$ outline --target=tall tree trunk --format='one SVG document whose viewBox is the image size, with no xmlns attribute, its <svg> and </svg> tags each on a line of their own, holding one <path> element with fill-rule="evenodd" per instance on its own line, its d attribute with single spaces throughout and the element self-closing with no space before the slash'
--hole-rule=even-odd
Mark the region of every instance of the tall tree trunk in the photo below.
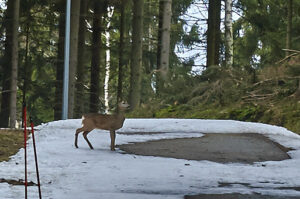
<svg viewBox="0 0 300 199">
<path fill-rule="evenodd" d="M 75 78 L 77 66 L 78 50 L 78 38 L 79 26 L 80 6 L 80 0 L 72 0 L 71 9 L 71 17 L 70 21 L 71 25 L 70 36 L 70 51 L 69 80 L 69 94 L 68 101 L 69 99 L 68 106 L 68 118 L 73 118 L 74 112 L 75 88 L 76 90 L 75 82 L 76 84 Z"/>
<path fill-rule="evenodd" d="M 226 67 L 232 67 L 233 63 L 233 39 L 232 20 L 232 0 L 225 0 L 225 57 Z"/>
<path fill-rule="evenodd" d="M 78 53 L 77 75 L 77 81 L 76 86 L 77 84 L 77 89 L 75 101 L 75 111 L 74 116 L 77 118 L 81 116 L 84 111 L 84 105 L 85 99 L 84 86 L 86 82 L 87 73 L 87 69 L 85 65 L 86 49 L 85 43 L 86 29 L 86 22 L 85 22 L 87 14 L 88 4 L 88 0 L 81 0 L 80 15 L 79 27 L 78 44 L 78 49 L 80 49 L 80 53 Z"/>
<path fill-rule="evenodd" d="M 159 2 L 159 9 L 158 26 L 157 44 L 157 69 L 158 71 L 161 67 L 160 65 L 161 63 L 161 57 L 162 39 L 162 32 L 163 14 L 163 1 L 161 0 Z M 159 72 L 157 72 L 156 77 L 156 93 L 158 96 L 161 90 L 163 84 L 161 79 L 160 76 Z"/>
<path fill-rule="evenodd" d="M 123 100 L 122 89 L 123 91 L 123 76 L 124 58 L 123 54 L 124 52 L 123 50 L 124 46 L 124 38 L 125 20 L 125 1 L 122 1 L 121 3 L 120 14 L 120 28 L 119 47 L 119 58 L 118 75 L 118 79 L 117 98 L 117 104 L 119 104 L 119 102 Z"/>
<path fill-rule="evenodd" d="M 207 62 L 206 66 L 208 67 L 212 65 L 218 65 L 219 63 L 220 40 L 220 19 L 221 5 L 221 1 L 215 0 L 209 0 L 208 20 L 207 39 Z"/>
<path fill-rule="evenodd" d="M 14 6 L 13 10 L 12 31 L 12 44 L 11 65 L 11 69 L 12 67 L 11 74 L 11 86 L 10 91 L 11 89 L 10 102 L 10 128 L 15 128 L 16 121 L 17 103 L 17 86 L 18 66 L 18 34 L 19 20 L 19 16 L 20 0 L 13 0 L 13 4 L 12 5 Z"/>
<path fill-rule="evenodd" d="M 59 19 L 59 31 L 58 46 L 57 53 L 56 70 L 56 74 L 55 95 L 54 116 L 54 120 L 60 120 L 62 117 L 62 97 L 63 79 L 64 59 L 64 50 L 65 30 L 65 7 L 66 5 L 65 0 L 61 0 L 58 5 L 58 10 L 60 14 Z"/>
<path fill-rule="evenodd" d="M 10 0 L 8 1 L 7 2 L 7 9 L 5 12 L 5 20 L 4 24 L 6 31 L 5 46 L 5 50 L 4 54 L 2 67 L 3 71 L 2 70 L 3 75 L 2 90 L 1 104 L 0 121 L 0 127 L 8 127 L 9 123 L 10 106 L 11 82 L 12 63 L 13 41 L 13 19 L 15 10 L 14 9 L 15 4 L 15 0 Z"/>
<path fill-rule="evenodd" d="M 131 67 L 130 78 L 130 85 L 129 98 L 130 106 L 131 110 L 138 106 L 139 106 L 140 102 L 141 88 L 141 78 L 142 56 L 142 49 L 143 27 L 143 16 L 144 0 L 135 0 L 133 4 L 133 14 L 132 35 L 132 45 L 131 58 L 131 62 L 130 69 Z"/>
<path fill-rule="evenodd" d="M 158 59 L 157 66 L 158 71 L 157 76 L 157 83 L 156 81 L 157 87 L 157 94 L 161 91 L 164 86 L 164 82 L 166 78 L 169 68 L 169 62 L 170 40 L 171 18 L 172 12 L 171 8 L 172 4 L 172 0 L 160 0 L 159 5 L 159 21 L 158 42 L 158 53 L 157 51 L 158 56 L 157 61 Z"/>
<path fill-rule="evenodd" d="M 157 30 L 158 29 L 157 33 L 161 32 L 160 31 L 156 26 L 158 26 L 158 24 L 153 22 L 154 17 L 153 14 L 157 9 L 156 6 L 156 2 L 153 2 L 153 0 L 147 0 L 145 3 L 146 5 L 144 9 L 144 15 L 146 16 L 144 22 L 144 26 L 147 32 L 145 33 L 148 34 L 144 36 L 147 49 L 145 56 L 146 58 L 144 63 L 145 73 L 152 76 L 153 70 L 158 68 L 154 68 L 158 66 L 153 61 L 155 57 L 153 57 L 155 51 L 156 49 L 156 59 L 158 55 L 159 57 L 157 50 L 158 50 L 157 46 L 158 46 L 157 42 L 153 43 L 153 38 L 155 34 L 156 28 Z M 151 85 L 151 79 L 150 77 L 147 83 L 147 84 Z"/>
<path fill-rule="evenodd" d="M 90 112 L 94 112 L 99 110 L 99 106 L 100 102 L 99 98 L 100 96 L 100 58 L 102 45 L 101 40 L 101 34 L 102 18 L 103 12 L 101 8 L 103 7 L 103 2 L 95 0 L 94 1 L 94 12 L 93 23 L 92 32 L 93 30 L 92 37 L 92 52 L 91 69 L 91 73 L 90 94 Z"/>
<path fill-rule="evenodd" d="M 107 24 L 105 33 L 106 43 L 106 60 L 105 75 L 104 88 L 104 92 L 105 108 L 107 114 L 109 110 L 109 82 L 110 74 L 111 62 L 110 43 L 110 33 L 109 31 L 112 17 L 114 12 L 114 8 L 109 6 L 107 9 Z"/>
<path fill-rule="evenodd" d="M 293 0 L 287 0 L 287 26 L 286 43 L 286 49 L 291 49 L 291 38 L 292 24 L 292 20 L 293 4 Z M 287 56 L 291 53 L 288 51 L 286 51 L 286 56 Z"/>
</svg>

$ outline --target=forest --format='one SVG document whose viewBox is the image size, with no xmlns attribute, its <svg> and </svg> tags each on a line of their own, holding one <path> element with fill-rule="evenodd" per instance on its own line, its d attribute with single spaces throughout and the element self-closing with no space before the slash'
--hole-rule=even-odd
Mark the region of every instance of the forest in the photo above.
<svg viewBox="0 0 300 199">
<path fill-rule="evenodd" d="M 137 118 L 183 118 L 226 119 L 267 123 L 285 127 L 300 134 L 300 1 L 286 0 L 134 0 L 71 0 L 69 68 L 68 118 L 80 118 L 83 113 L 92 112 L 114 112 L 119 101 L 126 101 L 132 106 L 126 116 Z M 26 103 L 29 114 L 36 124 L 62 119 L 63 86 L 66 28 L 66 0 L 2 0 L 0 4 L 0 103 L 0 127 L 15 127 L 22 119 L 23 105 Z"/>
</svg>

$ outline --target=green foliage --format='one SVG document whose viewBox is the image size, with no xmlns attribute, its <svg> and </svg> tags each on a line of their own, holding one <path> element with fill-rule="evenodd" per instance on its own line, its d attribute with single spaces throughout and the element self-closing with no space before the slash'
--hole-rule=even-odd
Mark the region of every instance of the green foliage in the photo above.
<svg viewBox="0 0 300 199">
<path fill-rule="evenodd" d="M 155 112 L 155 117 L 160 118 L 170 117 L 173 118 L 186 118 L 187 113 L 192 110 L 192 107 L 188 105 L 184 104 L 185 105 L 176 106 L 178 105 L 169 105 L 168 107 L 161 110 L 156 113 Z"/>
<path fill-rule="evenodd" d="M 238 120 L 263 122 L 285 126 L 300 133 L 299 114 L 299 108 L 298 98 L 296 94 L 299 90 L 300 62 L 299 57 L 289 59 L 280 66 L 274 66 L 273 63 L 284 58 L 285 54 L 282 50 L 285 46 L 286 30 L 286 0 L 246 0 L 234 1 L 238 13 L 242 16 L 233 23 L 234 49 L 234 67 L 213 66 L 206 69 L 200 74 L 191 74 L 195 58 L 206 51 L 202 48 L 196 56 L 182 60 L 174 53 L 186 49 L 193 50 L 195 45 L 203 47 L 206 35 L 204 28 L 195 22 L 190 28 L 188 33 L 184 29 L 189 23 L 181 17 L 188 9 L 191 4 L 196 2 L 202 5 L 209 1 L 179 0 L 172 0 L 172 9 L 171 41 L 169 73 L 162 91 L 158 97 L 155 89 L 157 56 L 158 8 L 159 2 L 154 0 L 146 0 L 145 4 L 144 25 L 141 106 L 132 112 L 127 113 L 127 117 L 163 117 L 233 119 Z M 64 1 L 21 0 L 21 5 L 19 41 L 18 116 L 21 118 L 22 98 L 25 79 L 27 82 L 26 97 L 28 108 L 36 123 L 46 122 L 53 120 L 53 108 L 58 102 L 54 101 L 55 91 L 55 83 L 62 83 L 57 81 L 55 64 L 64 60 L 56 60 L 58 46 L 58 25 L 61 5 Z M 109 3 L 115 5 L 115 13 L 111 20 L 111 26 L 109 30 L 111 34 L 111 69 L 109 86 L 111 98 L 111 107 L 115 106 L 118 81 L 120 18 L 119 1 L 113 1 Z M 129 69 L 131 50 L 132 1 L 128 1 L 125 11 L 125 33 L 123 53 L 123 94 L 125 101 L 129 92 L 130 73 Z M 292 40 L 292 49 L 300 50 L 300 20 L 300 1 L 294 1 Z M 84 62 L 89 69 L 92 49 L 91 26 L 86 33 L 86 43 L 87 51 Z M 90 81 L 89 80 L 90 75 L 93 71 L 87 70 L 85 75 L 84 90 L 82 100 L 88 108 Z M 0 25 L 0 56 L 3 56 L 5 48 L 4 44 L 5 34 L 4 28 Z M 104 80 L 105 50 L 101 54 L 100 84 L 102 85 Z M 92 25 L 93 12 L 90 6 L 86 21 L 88 26 Z M 0 8 L 0 24 L 5 22 L 5 9 Z M 0 72 L 0 81 L 1 87 L 4 74 Z M 1 72 L 4 68 L 3 61 L 0 58 Z M 102 37 L 103 49 L 105 49 L 105 38 Z M 103 31 L 107 22 L 103 19 Z M 201 17 L 199 21 L 206 20 Z"/>
<path fill-rule="evenodd" d="M 126 117 L 133 118 L 151 118 L 155 117 L 155 113 L 158 112 L 156 111 L 166 106 L 159 101 L 159 100 L 155 98 L 151 98 L 146 104 L 141 104 L 141 106 L 136 108 L 134 110 L 127 113 L 126 112 Z"/>
<path fill-rule="evenodd" d="M 195 43 L 200 43 L 201 41 L 199 37 L 200 34 L 199 29 L 200 29 L 198 25 L 194 24 L 191 28 L 191 29 L 188 35 L 187 34 L 183 35 L 182 41 L 185 46 L 191 49 L 193 48 Z"/>
<path fill-rule="evenodd" d="M 239 7 L 243 10 L 243 16 L 234 23 L 234 36 L 235 40 L 234 45 L 234 60 L 236 66 L 250 64 L 256 67 L 263 67 L 274 63 L 275 61 L 284 57 L 284 53 L 281 49 L 285 48 L 286 28 L 286 8 L 287 4 L 286 1 L 280 0 L 268 0 L 264 1 L 254 0 L 242 0 L 238 2 Z M 298 28 L 293 28 L 292 38 L 296 38 L 297 34 L 293 34 Z M 295 11 L 299 6 L 299 2 L 293 4 Z M 298 19 L 297 14 L 295 14 L 294 19 Z"/>
<path fill-rule="evenodd" d="M 299 97 L 297 94 L 299 81 L 298 73 L 295 72 L 299 63 L 299 57 L 295 57 L 279 66 L 270 66 L 256 71 L 255 75 L 257 81 L 253 82 L 252 71 L 248 72 L 239 68 L 228 68 L 216 66 L 211 67 L 204 71 L 201 76 L 188 78 L 177 78 L 165 93 L 169 92 L 161 101 L 155 99 L 155 105 L 151 106 L 151 110 L 146 105 L 127 117 L 137 117 L 176 118 L 191 118 L 214 119 L 225 119 L 267 123 L 285 127 L 295 132 L 300 133 L 300 126 L 298 121 L 300 120 L 300 108 Z M 297 76 L 293 78 L 292 74 Z"/>
<path fill-rule="evenodd" d="M 271 124 L 285 127 L 290 130 L 299 134 L 300 134 L 300 126 L 299 122 L 300 118 L 300 103 L 296 101 L 292 101 L 287 101 L 281 102 L 270 108 L 266 105 L 261 105 L 257 106 L 253 104 L 242 105 L 238 104 L 232 104 L 229 106 L 219 106 L 219 104 L 198 104 L 197 106 L 181 105 L 176 106 L 176 105 L 171 106 L 159 110 L 155 113 L 155 117 L 160 118 L 189 118 L 212 119 L 226 119 L 243 121 L 254 122 L 258 122 Z"/>
<path fill-rule="evenodd" d="M 188 102 L 189 104 L 206 103 L 219 103 L 222 105 L 230 104 L 233 101 L 237 101 L 243 93 L 246 85 L 249 80 L 249 74 L 238 68 L 227 69 L 226 67 L 212 66 L 205 70 L 199 78 L 200 82 L 193 88 L 189 97 L 190 98 Z"/>
<path fill-rule="evenodd" d="M 263 107 L 257 106 L 244 106 L 246 107 L 241 107 L 230 111 L 229 114 L 228 119 L 238 120 L 245 121 L 258 122 L 261 117 L 263 116 L 264 112 L 265 111 Z"/>
<path fill-rule="evenodd" d="M 170 72 L 167 82 L 165 85 L 164 89 L 162 92 L 160 97 L 163 101 L 162 102 L 166 104 L 182 103 L 186 103 L 188 101 L 188 97 L 190 92 L 190 88 L 194 86 L 196 82 L 196 78 L 191 76 L 186 73 L 189 71 L 188 67 L 180 67 L 176 68 L 173 68 Z"/>
</svg>

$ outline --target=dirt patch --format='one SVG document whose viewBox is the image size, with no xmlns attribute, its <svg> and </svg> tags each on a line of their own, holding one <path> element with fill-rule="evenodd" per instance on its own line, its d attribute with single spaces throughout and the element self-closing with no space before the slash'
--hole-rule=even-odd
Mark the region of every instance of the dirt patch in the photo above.
<svg viewBox="0 0 300 199">
<path fill-rule="evenodd" d="M 127 153 L 140 155 L 153 156 L 168 157 L 191 160 L 206 160 L 223 163 L 237 162 L 250 164 L 255 162 L 270 161 L 278 161 L 287 159 L 291 159 L 286 152 L 290 150 L 274 142 L 262 135 L 253 133 L 248 133 L 246 134 L 206 134 L 205 136 L 198 138 L 190 138 L 168 139 L 153 141 L 139 143 L 139 142 L 117 146 Z"/>
<path fill-rule="evenodd" d="M 8 179 L 0 178 L 0 183 L 7 183 L 11 185 L 25 185 L 25 184 L 24 180 L 18 179 L 20 180 L 16 180 Z M 37 184 L 31 181 L 26 183 L 28 184 L 26 185 L 31 186 L 37 186 Z"/>
<path fill-rule="evenodd" d="M 19 151 L 20 148 L 24 146 L 24 135 L 22 130 L 15 130 L 1 129 L 0 132 L 0 162 L 3 161 L 8 161 L 10 156 L 11 156 L 15 154 Z"/>
</svg>

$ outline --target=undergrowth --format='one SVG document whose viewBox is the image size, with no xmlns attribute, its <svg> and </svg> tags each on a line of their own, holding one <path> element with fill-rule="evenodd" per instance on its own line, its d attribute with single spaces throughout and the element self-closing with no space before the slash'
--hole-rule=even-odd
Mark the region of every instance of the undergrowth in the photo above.
<svg viewBox="0 0 300 199">
<path fill-rule="evenodd" d="M 174 85 L 182 85 L 174 87 L 166 87 L 167 91 L 155 100 L 144 104 L 140 108 L 126 115 L 130 117 L 174 118 L 225 119 L 264 123 L 286 127 L 288 129 L 296 133 L 300 134 L 300 65 L 300 55 L 280 65 L 271 66 L 260 69 L 255 69 L 248 70 L 244 68 L 228 68 L 216 66 L 211 67 L 204 71 L 202 75 L 189 80 L 191 82 L 183 84 L 181 79 L 179 84 L 174 83 Z"/>
<path fill-rule="evenodd" d="M 167 107 L 157 110 L 152 110 L 146 109 L 140 108 L 138 112 L 132 113 L 127 115 L 128 117 L 165 118 L 180 118 L 215 119 L 236 120 L 240 121 L 257 122 L 275 125 L 284 127 L 296 133 L 300 134 L 300 102 L 294 101 L 283 101 L 285 100 L 277 102 L 279 103 L 271 107 L 262 105 L 246 104 L 240 104 L 225 106 L 219 106 L 216 104 L 200 104 L 196 106 L 183 104 L 181 105 L 170 105 Z"/>
</svg>

